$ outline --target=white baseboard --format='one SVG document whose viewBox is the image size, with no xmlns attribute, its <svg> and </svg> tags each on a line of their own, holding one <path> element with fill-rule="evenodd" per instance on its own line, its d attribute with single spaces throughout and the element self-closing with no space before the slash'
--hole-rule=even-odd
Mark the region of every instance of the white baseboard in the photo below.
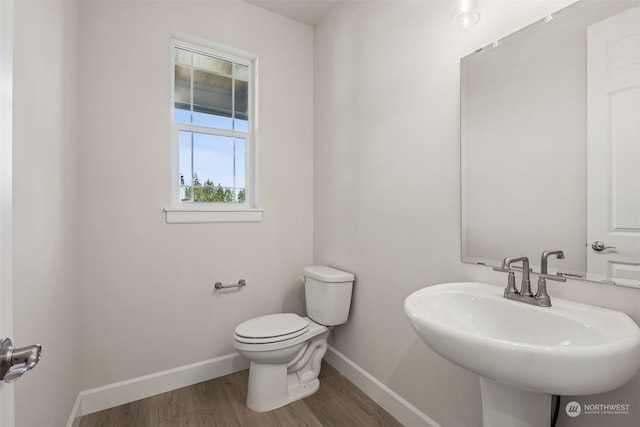
<svg viewBox="0 0 640 427">
<path fill-rule="evenodd" d="M 409 427 L 441 427 L 438 423 L 423 413 L 400 396 L 377 379 L 364 370 L 333 347 L 330 346 L 325 356 L 325 360 L 379 405 L 395 418 L 402 424 Z"/>
<path fill-rule="evenodd" d="M 87 390 L 80 392 L 67 426 L 72 427 L 75 420 L 82 416 L 180 388 L 206 381 L 249 368 L 249 361 L 242 357 L 237 353 L 228 355 L 160 372 Z"/>
<path fill-rule="evenodd" d="M 83 391 L 79 393 L 66 427 L 77 427 L 81 416 L 107 409 L 124 404 L 240 371 L 249 368 L 249 361 L 236 353 L 144 376 Z M 441 426 L 334 348 L 330 346 L 324 359 L 401 423 L 410 427 L 441 427 Z"/>
</svg>

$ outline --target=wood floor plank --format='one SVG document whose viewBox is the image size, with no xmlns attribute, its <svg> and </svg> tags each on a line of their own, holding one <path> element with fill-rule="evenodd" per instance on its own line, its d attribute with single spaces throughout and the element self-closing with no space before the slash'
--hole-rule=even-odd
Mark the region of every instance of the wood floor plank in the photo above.
<svg viewBox="0 0 640 427">
<path fill-rule="evenodd" d="M 195 405 L 192 387 L 185 387 L 157 395 L 158 415 L 158 421 L 162 422 L 190 414 L 195 412 Z"/>
<path fill-rule="evenodd" d="M 323 425 L 315 416 L 303 400 L 299 400 L 273 411 L 279 422 L 279 425 L 283 427 L 323 427 Z"/>
<path fill-rule="evenodd" d="M 148 398 L 129 403 L 113 408 L 108 411 L 104 411 L 107 416 L 107 426 L 112 427 L 128 427 L 132 426 L 141 427 L 156 427 L 158 423 L 157 404 L 157 396 L 153 396 Z"/>
<path fill-rule="evenodd" d="M 332 376 L 341 375 L 334 367 L 325 361 L 323 360 L 321 363 L 321 370 L 319 376 L 320 379 Z"/>
<path fill-rule="evenodd" d="M 101 411 L 95 413 L 89 414 L 82 417 L 81 418 L 79 427 L 108 427 L 106 416 L 102 414 L 106 411 Z"/>
<path fill-rule="evenodd" d="M 129 403 L 82 417 L 80 423 L 80 427 L 128 427 L 132 426 L 141 427 L 157 427 L 158 422 L 156 396 L 153 396 L 149 398 Z"/>
<path fill-rule="evenodd" d="M 393 427 L 402 426 L 397 421 L 330 365 L 323 362 L 320 378 L 320 387 L 317 392 L 306 398 L 269 412 L 259 413 L 246 408 L 246 400 L 248 385 L 248 374 L 247 370 L 152 397 L 81 417 L 80 427 L 359 427 L 372 427 L 376 426 Z"/>
<path fill-rule="evenodd" d="M 306 403 L 317 419 L 321 422 L 324 427 L 343 427 L 347 426 L 352 427 L 357 426 L 361 426 L 360 420 L 358 419 L 352 414 L 347 411 L 335 401 L 332 398 L 330 401 L 316 405 L 311 401 Z"/>
<path fill-rule="evenodd" d="M 329 364 L 323 362 L 320 378 L 320 390 L 314 395 L 309 398 L 308 405 L 317 417 L 326 425 L 339 425 L 343 423 L 349 423 L 342 425 L 371 427 L 375 426 L 386 427 L 398 427 L 402 425 L 398 422 Z"/>
<path fill-rule="evenodd" d="M 192 412 L 192 413 L 186 414 L 170 420 L 161 421 L 158 425 L 158 427 L 210 427 L 221 426 L 225 425 L 217 423 L 213 414 Z"/>
<path fill-rule="evenodd" d="M 241 427 L 240 422 L 235 412 L 229 396 L 225 390 L 224 381 L 220 378 L 198 384 L 192 385 L 195 406 L 198 413 L 203 413 L 212 415 L 217 425 L 233 427 Z"/>
<path fill-rule="evenodd" d="M 376 426 L 385 427 L 395 426 L 400 427 L 402 425 L 387 412 L 374 402 L 352 383 L 341 376 L 332 376 L 324 379 L 324 384 L 335 393 L 336 398 L 340 405 L 363 422 L 362 426 L 372 427 Z"/>
</svg>

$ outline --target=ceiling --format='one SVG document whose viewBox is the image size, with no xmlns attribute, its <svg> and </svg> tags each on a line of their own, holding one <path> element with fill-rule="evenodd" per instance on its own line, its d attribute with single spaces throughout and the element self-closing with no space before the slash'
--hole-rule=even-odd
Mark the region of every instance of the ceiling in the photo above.
<svg viewBox="0 0 640 427">
<path fill-rule="evenodd" d="M 311 26 L 315 26 L 321 19 L 325 17 L 337 0 L 243 0 L 246 2 L 262 8 L 290 18 Z"/>
</svg>

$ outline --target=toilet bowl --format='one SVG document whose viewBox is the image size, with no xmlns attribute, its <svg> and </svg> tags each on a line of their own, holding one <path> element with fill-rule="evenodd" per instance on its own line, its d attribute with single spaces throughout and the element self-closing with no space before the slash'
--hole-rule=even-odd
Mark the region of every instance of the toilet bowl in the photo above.
<svg viewBox="0 0 640 427">
<path fill-rule="evenodd" d="M 249 382 L 247 400 L 247 406 L 254 411 L 262 412 L 272 410 L 313 394 L 319 387 L 318 377 L 322 360 L 327 350 L 327 338 L 329 334 L 329 328 L 292 313 L 284 313 L 258 317 L 239 325 L 234 336 L 234 346 L 239 353 L 250 360 Z M 290 329 L 300 329 L 284 334 L 273 334 L 266 325 L 276 323 L 283 325 L 289 324 Z M 247 322 L 262 328 L 250 330 Z"/>
<path fill-rule="evenodd" d="M 350 306 L 354 275 L 325 266 L 305 267 L 305 287 L 307 312 L 310 317 L 302 317 L 293 313 L 272 314 L 251 319 L 244 322 L 237 326 L 234 335 L 234 346 L 239 353 L 250 361 L 247 404 L 250 409 L 260 412 L 269 411 L 310 395 L 318 390 L 320 383 L 318 378 L 322 360 L 327 350 L 327 339 L 333 326 L 346 323 Z"/>
</svg>

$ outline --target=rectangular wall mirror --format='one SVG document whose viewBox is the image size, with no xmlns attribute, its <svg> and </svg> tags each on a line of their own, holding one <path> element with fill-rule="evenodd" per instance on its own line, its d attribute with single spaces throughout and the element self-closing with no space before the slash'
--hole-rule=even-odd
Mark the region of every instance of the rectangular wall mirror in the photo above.
<svg viewBox="0 0 640 427">
<path fill-rule="evenodd" d="M 567 258 L 549 260 L 549 271 L 575 278 L 640 288 L 640 1 L 583 1 L 576 3 L 461 59 L 461 151 L 462 261 L 497 266 L 505 256 L 526 255 L 535 271 L 539 271 L 541 251 L 562 248 Z"/>
</svg>

